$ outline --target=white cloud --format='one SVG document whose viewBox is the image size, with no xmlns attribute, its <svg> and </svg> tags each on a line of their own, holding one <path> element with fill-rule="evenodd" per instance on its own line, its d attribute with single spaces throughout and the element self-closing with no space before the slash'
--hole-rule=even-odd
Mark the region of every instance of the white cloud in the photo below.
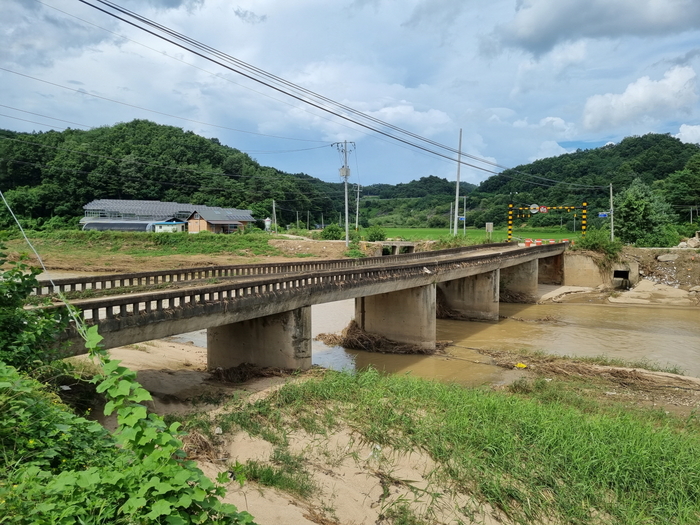
<svg viewBox="0 0 700 525">
<path fill-rule="evenodd" d="M 531 163 L 532 162 L 539 159 L 553 157 L 561 155 L 566 153 L 570 153 L 571 151 L 566 149 L 561 146 L 555 141 L 543 141 L 540 145 L 536 154 L 528 159 Z"/>
<path fill-rule="evenodd" d="M 572 137 L 575 133 L 576 129 L 574 124 L 566 122 L 563 118 L 548 116 L 543 118 L 536 124 L 530 124 L 527 118 L 514 121 L 513 123 L 513 127 L 522 129 L 527 128 L 531 130 L 536 130 L 547 135 L 554 136 L 567 139 Z"/>
<path fill-rule="evenodd" d="M 515 16 L 510 22 L 497 27 L 491 38 L 506 46 L 521 47 L 538 56 L 549 51 L 559 43 L 587 38 L 617 38 L 623 36 L 637 36 L 645 38 L 654 35 L 671 35 L 700 27 L 700 3 L 696 0 L 518 0 Z"/>
<path fill-rule="evenodd" d="M 560 136 L 564 138 L 571 138 L 575 131 L 575 127 L 573 124 L 565 122 L 561 117 L 546 117 L 540 120 L 539 125 L 542 128 L 548 129 Z"/>
<path fill-rule="evenodd" d="M 551 60 L 556 71 L 560 71 L 572 66 L 573 66 L 583 63 L 587 56 L 587 45 L 585 41 L 579 41 L 563 44 L 556 47 L 551 53 Z"/>
<path fill-rule="evenodd" d="M 685 143 L 693 143 L 700 144 L 700 125 L 690 125 L 684 124 L 680 126 L 680 132 L 674 136 Z"/>
<path fill-rule="evenodd" d="M 599 130 L 609 127 L 617 127 L 641 121 L 664 117 L 668 117 L 669 113 L 675 115 L 691 110 L 698 98 L 696 91 L 696 74 L 692 67 L 674 67 L 666 72 L 663 79 L 654 82 L 647 76 L 642 77 L 627 86 L 622 94 L 607 93 L 603 95 L 595 95 L 588 98 L 585 105 L 583 115 L 583 126 L 589 130 Z"/>
</svg>

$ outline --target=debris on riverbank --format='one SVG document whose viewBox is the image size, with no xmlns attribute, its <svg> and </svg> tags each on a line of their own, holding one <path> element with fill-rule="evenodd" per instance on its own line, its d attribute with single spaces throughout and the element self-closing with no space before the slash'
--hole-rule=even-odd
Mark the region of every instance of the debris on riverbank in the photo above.
<svg viewBox="0 0 700 525">
<path fill-rule="evenodd" d="M 366 332 L 353 320 L 340 334 L 321 333 L 315 338 L 329 346 L 341 346 L 345 348 L 374 352 L 400 354 L 424 354 L 429 355 L 443 352 L 450 342 L 446 341 L 437 341 L 434 350 L 425 348 L 418 345 L 414 345 L 393 341 L 382 336 Z"/>
</svg>

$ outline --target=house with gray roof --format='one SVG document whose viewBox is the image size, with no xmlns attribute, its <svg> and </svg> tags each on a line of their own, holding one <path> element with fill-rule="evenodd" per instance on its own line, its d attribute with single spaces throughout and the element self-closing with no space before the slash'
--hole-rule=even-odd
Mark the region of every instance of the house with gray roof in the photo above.
<svg viewBox="0 0 700 525">
<path fill-rule="evenodd" d="M 197 233 L 203 231 L 208 231 L 214 233 L 232 233 L 243 228 L 250 222 L 255 220 L 251 214 L 250 210 L 241 210 L 215 207 L 197 206 L 195 210 L 188 218 L 188 231 L 191 233 Z"/>
<path fill-rule="evenodd" d="M 241 210 L 233 208 L 223 208 L 181 203 L 141 200 L 98 199 L 84 205 L 85 215 L 80 221 L 83 230 L 159 231 L 167 232 L 188 231 L 195 233 L 202 231 L 210 231 L 214 233 L 230 233 L 243 228 L 249 223 L 255 220 L 250 210 Z"/>
</svg>

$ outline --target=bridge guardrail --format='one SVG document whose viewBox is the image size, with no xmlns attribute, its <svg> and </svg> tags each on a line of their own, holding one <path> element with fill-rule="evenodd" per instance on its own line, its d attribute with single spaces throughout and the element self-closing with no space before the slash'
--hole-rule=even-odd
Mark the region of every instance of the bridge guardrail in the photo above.
<svg viewBox="0 0 700 525">
<path fill-rule="evenodd" d="M 466 264 L 473 265 L 482 264 L 491 260 L 495 262 L 519 257 L 524 254 L 539 254 L 543 256 L 550 252 L 558 252 L 562 250 L 561 245 L 544 245 L 539 247 L 521 248 L 504 252 L 458 257 L 451 259 L 420 262 L 411 265 L 401 264 L 328 270 L 306 274 L 287 275 L 250 281 L 208 285 L 198 287 L 136 293 L 124 296 L 117 296 L 71 301 L 72 305 L 81 313 L 86 321 L 96 323 L 102 320 L 136 316 L 147 316 L 154 312 L 161 314 L 185 307 L 193 307 L 200 304 L 220 302 L 222 308 L 227 308 L 230 301 L 255 296 L 262 298 L 266 296 L 273 297 L 280 293 L 291 293 L 302 288 L 311 293 L 317 286 L 319 290 L 334 286 L 351 287 L 365 285 L 369 282 L 403 279 L 431 274 L 437 276 L 443 271 L 459 268 Z M 61 304 L 42 308 L 62 308 Z"/>
<path fill-rule="evenodd" d="M 34 288 L 34 295 L 49 295 L 58 292 L 70 292 L 92 290 L 103 290 L 124 287 L 144 286 L 218 278 L 250 277 L 250 276 L 321 271 L 359 267 L 403 261 L 421 260 L 437 256 L 464 253 L 490 247 L 511 246 L 511 243 L 493 243 L 433 251 L 357 259 L 336 259 L 324 261 L 293 261 L 282 263 L 269 263 L 242 265 L 216 266 L 117 274 L 83 277 L 54 279 L 53 284 L 48 280 L 40 280 L 38 286 Z"/>
</svg>

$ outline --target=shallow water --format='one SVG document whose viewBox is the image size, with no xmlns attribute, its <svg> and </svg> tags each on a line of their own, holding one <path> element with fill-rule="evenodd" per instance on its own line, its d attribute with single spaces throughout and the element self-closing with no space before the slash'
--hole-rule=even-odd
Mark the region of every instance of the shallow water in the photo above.
<svg viewBox="0 0 700 525">
<path fill-rule="evenodd" d="M 437 339 L 454 341 L 449 350 L 451 357 L 380 354 L 329 347 L 318 341 L 313 340 L 313 364 L 334 369 L 358 369 L 370 366 L 392 373 L 410 373 L 417 376 L 470 385 L 501 381 L 504 371 L 488 364 L 488 359 L 474 349 L 520 349 L 540 350 L 557 355 L 586 356 L 605 356 L 632 362 L 646 360 L 662 365 L 679 367 L 688 375 L 700 377 L 700 309 L 645 306 L 628 306 L 597 304 L 555 304 L 537 305 L 501 304 L 501 315 L 508 317 L 497 322 L 473 322 L 437 320 Z M 312 306 L 312 332 L 314 337 L 323 332 L 340 332 L 354 317 L 354 300 Z M 181 341 L 192 341 L 198 346 L 206 347 L 206 333 L 201 331 L 175 337 Z"/>
<path fill-rule="evenodd" d="M 633 362 L 647 360 L 663 365 L 680 367 L 687 375 L 700 376 L 700 310 L 696 308 L 677 308 L 634 305 L 630 306 L 595 304 L 555 304 L 537 305 L 501 304 L 500 315 L 508 317 L 497 322 L 473 322 L 437 320 L 437 339 L 451 340 L 455 346 L 448 349 L 457 359 L 447 360 L 438 356 L 424 357 L 366 353 L 328 347 L 314 340 L 314 364 L 335 368 L 358 368 L 370 365 L 396 373 L 411 371 L 419 376 L 468 383 L 480 381 L 485 369 L 483 364 L 474 364 L 473 361 L 487 361 L 485 357 L 477 353 L 474 349 L 520 349 L 538 350 L 557 355 L 588 356 L 605 356 Z M 315 308 L 312 312 L 313 333 L 340 331 L 352 319 L 354 301 L 344 301 Z"/>
</svg>

